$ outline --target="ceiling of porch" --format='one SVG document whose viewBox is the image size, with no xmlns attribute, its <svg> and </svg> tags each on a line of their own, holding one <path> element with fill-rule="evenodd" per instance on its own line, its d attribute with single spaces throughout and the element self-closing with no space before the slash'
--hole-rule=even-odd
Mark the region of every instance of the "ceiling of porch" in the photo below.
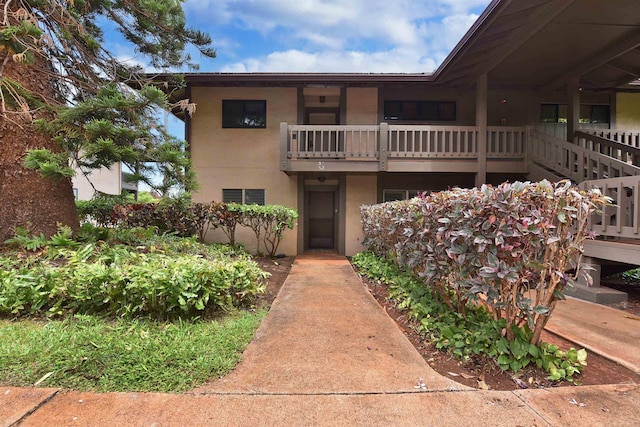
<svg viewBox="0 0 640 427">
<path fill-rule="evenodd" d="M 640 8 L 637 0 L 494 0 L 434 74 L 435 80 L 443 85 L 464 89 L 471 88 L 475 83 L 478 75 L 487 73 L 490 85 L 523 86 L 552 90 L 562 88 L 567 82 L 577 79 L 581 88 L 589 90 L 627 90 L 640 87 L 629 83 L 637 81 L 640 76 Z"/>
</svg>

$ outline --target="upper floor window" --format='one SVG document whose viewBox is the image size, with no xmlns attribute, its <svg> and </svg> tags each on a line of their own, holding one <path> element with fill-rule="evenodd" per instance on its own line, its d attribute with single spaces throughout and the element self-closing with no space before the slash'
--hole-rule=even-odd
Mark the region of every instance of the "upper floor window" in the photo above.
<svg viewBox="0 0 640 427">
<path fill-rule="evenodd" d="M 384 116 L 385 120 L 431 121 L 456 121 L 456 103 L 452 101 L 384 101 Z"/>
<path fill-rule="evenodd" d="M 222 128 L 266 128 L 266 100 L 222 100 Z"/>
<path fill-rule="evenodd" d="M 602 123 L 606 124 L 610 123 L 610 109 L 609 105 L 596 105 L 582 104 L 580 107 L 580 118 L 579 122 L 584 124 L 591 123 Z M 541 123 L 567 123 L 567 104 L 541 104 Z"/>
</svg>

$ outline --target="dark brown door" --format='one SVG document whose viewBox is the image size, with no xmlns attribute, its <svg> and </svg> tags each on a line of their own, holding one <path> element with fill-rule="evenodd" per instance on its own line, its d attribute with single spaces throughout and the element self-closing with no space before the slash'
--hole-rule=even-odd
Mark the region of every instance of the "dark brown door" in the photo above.
<svg viewBox="0 0 640 427">
<path fill-rule="evenodd" d="M 308 221 L 308 249 L 335 249 L 335 219 L 334 215 L 335 209 L 335 191 L 308 191 L 308 211 L 307 215 Z"/>
</svg>

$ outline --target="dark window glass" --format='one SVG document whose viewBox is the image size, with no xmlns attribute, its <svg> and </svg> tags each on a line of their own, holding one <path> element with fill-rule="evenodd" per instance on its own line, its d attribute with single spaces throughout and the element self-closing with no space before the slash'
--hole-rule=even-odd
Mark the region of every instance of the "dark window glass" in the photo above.
<svg viewBox="0 0 640 427">
<path fill-rule="evenodd" d="M 248 204 L 252 204 L 265 205 L 265 189 L 223 189 L 223 202 L 228 203 Z"/>
<path fill-rule="evenodd" d="M 223 202 L 228 203 L 235 203 L 242 204 L 243 202 L 243 190 L 241 189 L 223 189 Z"/>
<path fill-rule="evenodd" d="M 608 105 L 593 105 L 591 109 L 590 115 L 591 123 L 610 123 L 610 109 Z"/>
<path fill-rule="evenodd" d="M 222 111 L 222 128 L 266 128 L 266 100 L 223 100 Z"/>
<path fill-rule="evenodd" d="M 245 203 L 250 204 L 265 205 L 265 189 L 245 189 Z"/>
<path fill-rule="evenodd" d="M 385 120 L 424 121 L 456 121 L 456 103 L 449 101 L 385 101 L 384 106 L 384 116 Z"/>
<path fill-rule="evenodd" d="M 558 123 L 558 104 L 541 104 L 541 123 Z"/>
<path fill-rule="evenodd" d="M 607 105 L 598 105 L 582 104 L 580 107 L 580 117 L 579 122 L 584 124 L 591 123 L 610 123 L 610 107 Z M 567 104 L 541 104 L 541 123 L 567 123 Z"/>
</svg>

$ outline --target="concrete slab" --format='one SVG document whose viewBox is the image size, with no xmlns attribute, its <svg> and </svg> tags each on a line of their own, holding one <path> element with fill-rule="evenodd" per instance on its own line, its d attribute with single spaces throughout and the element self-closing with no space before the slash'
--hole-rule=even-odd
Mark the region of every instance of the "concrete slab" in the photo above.
<svg viewBox="0 0 640 427">
<path fill-rule="evenodd" d="M 8 426 L 13 424 L 32 412 L 57 393 L 58 389 L 0 387 L 0 426 Z"/>
<path fill-rule="evenodd" d="M 640 375 L 640 318 L 623 311 L 586 301 L 570 298 L 563 301 L 559 301 L 547 325 L 546 329 L 558 335 L 624 366 Z"/>
<path fill-rule="evenodd" d="M 620 385 L 565 387 L 550 389 L 526 390 L 514 392 L 531 408 L 553 426 L 614 426 L 619 427 L 630 426 L 637 426 L 640 422 L 640 387 L 636 384 Z"/>
<path fill-rule="evenodd" d="M 112 393 L 108 394 L 72 393 L 61 395 L 47 405 L 46 410 L 37 411 L 20 426 L 131 426 L 251 426 L 407 426 L 411 425 L 432 426 L 476 426 L 480 425 L 503 426 L 548 426 L 544 419 L 524 404 L 522 400 L 509 392 L 425 392 L 408 394 L 342 395 L 254 395 L 208 395 L 192 396 L 160 394 L 134 394 Z"/>
<path fill-rule="evenodd" d="M 221 380 L 207 384 L 194 391 L 198 393 L 217 393 L 222 392 L 300 394 L 416 392 L 415 386 L 421 381 L 431 390 L 467 389 L 465 387 L 436 373 L 424 360 L 392 320 L 364 287 L 345 257 L 325 255 L 297 259 L 270 312 L 258 330 L 254 340 L 245 351 L 242 361 L 235 371 Z"/>
<path fill-rule="evenodd" d="M 572 297 L 600 304 L 615 304 L 625 302 L 629 299 L 627 293 L 606 287 L 602 286 L 592 287 L 580 285 L 576 285 L 571 289 L 566 289 L 565 294 Z"/>
</svg>

